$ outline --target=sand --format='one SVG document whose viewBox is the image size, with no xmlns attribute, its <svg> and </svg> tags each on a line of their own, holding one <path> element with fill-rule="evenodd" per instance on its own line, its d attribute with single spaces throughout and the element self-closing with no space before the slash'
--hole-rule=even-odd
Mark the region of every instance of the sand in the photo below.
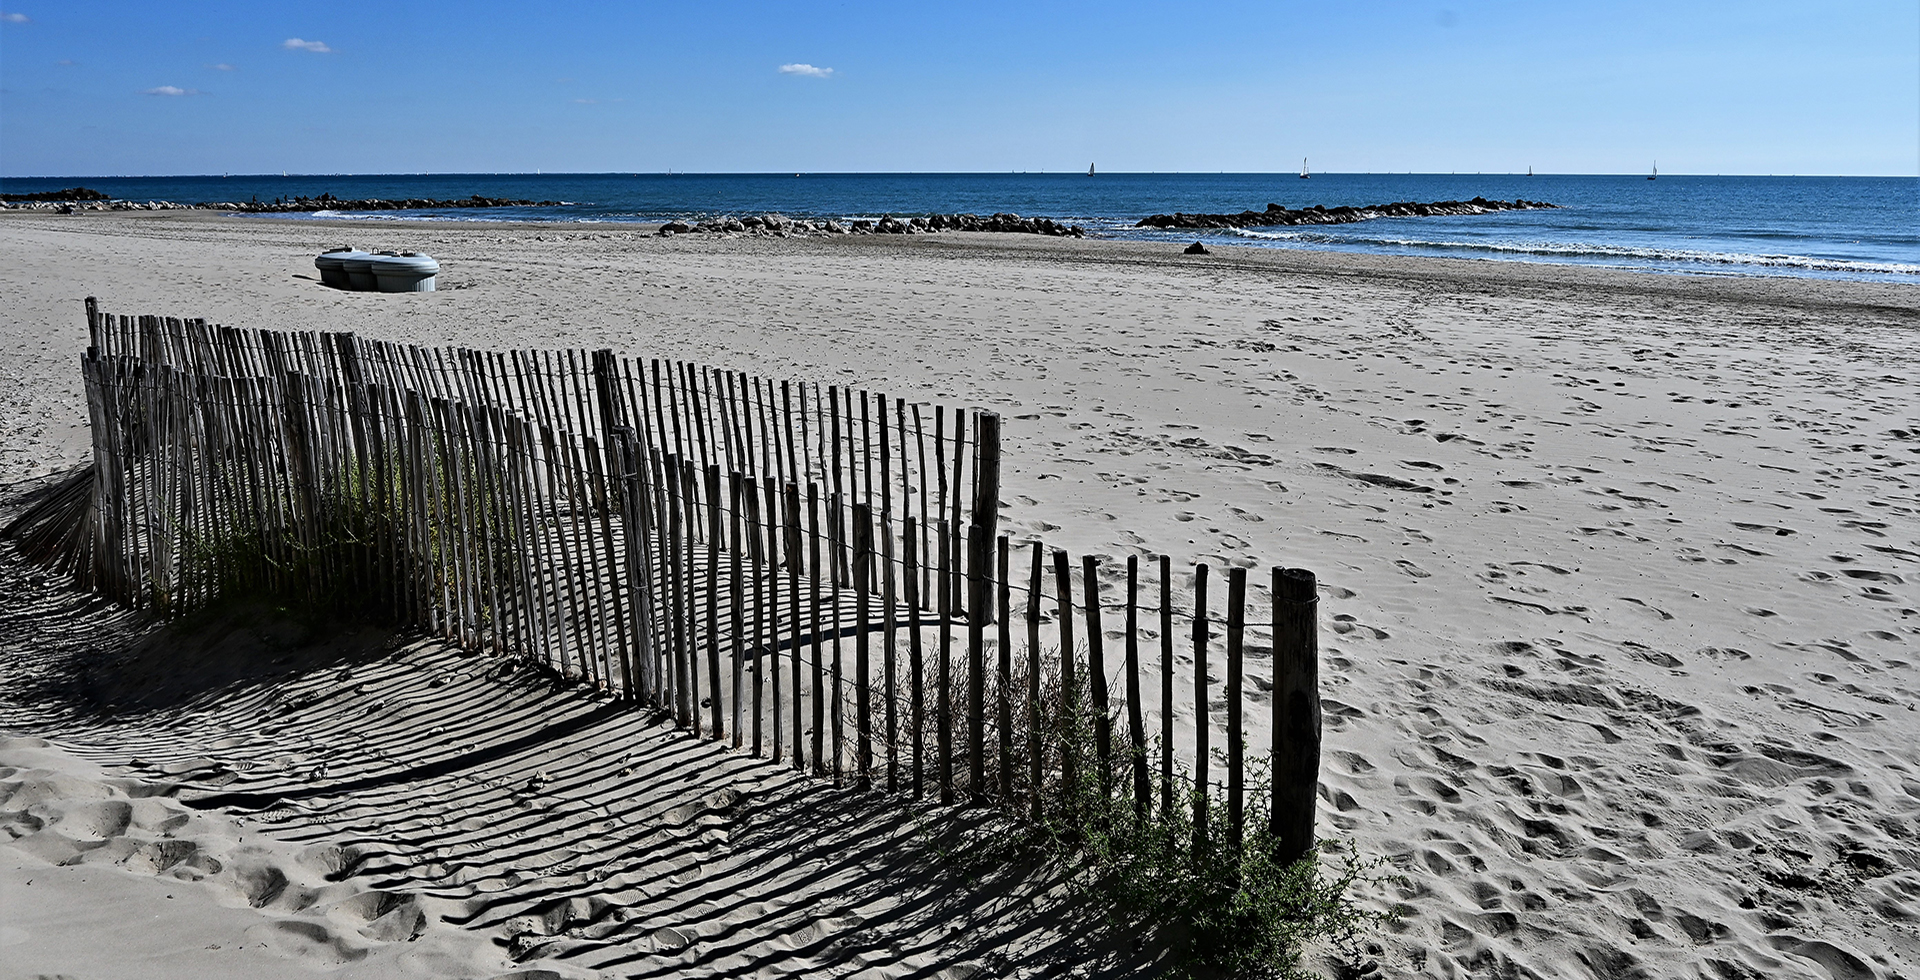
<svg viewBox="0 0 1920 980">
<path fill-rule="evenodd" d="M 1320 826 L 1405 875 L 1368 902 L 1411 907 L 1404 921 L 1371 937 L 1386 976 L 1920 977 L 1920 492 L 1920 291 L 1909 286 L 1659 275 L 1574 267 L 1232 249 L 1192 258 L 1169 246 L 973 234 L 847 239 L 653 238 L 631 227 L 289 221 L 188 214 L 50 216 L 0 215 L 7 316 L 0 324 L 0 482 L 11 483 L 84 461 L 80 298 L 97 294 L 107 309 L 479 347 L 605 347 L 992 408 L 1005 418 L 1004 529 L 1078 552 L 1314 568 L 1321 576 L 1326 729 Z M 946 847 L 906 811 L 881 812 L 794 777 L 441 648 L 380 637 L 284 636 L 250 621 L 200 624 L 192 642 L 152 631 L 7 566 L 1 796 L 51 781 L 40 810 L 0 802 L 13 844 L 0 844 L 7 951 L 33 950 L 33 972 L 122 973 L 84 951 L 114 920 L 115 949 L 163 975 L 224 953 L 280 957 L 344 975 L 503 975 L 522 968 L 590 975 L 1032 973 L 1065 967 L 1124 975 L 1147 955 L 1087 931 L 1044 874 L 977 878 L 928 857 Z M 423 249 L 443 261 L 440 293 L 344 294 L 318 286 L 310 256 L 341 243 Z M 222 870 L 101 860 L 62 865 L 51 832 L 124 850 L 184 839 Z M 169 838 L 151 813 L 103 836 L 98 799 L 183 804 L 212 789 L 257 794 L 202 812 Z M 253 909 L 233 870 L 242 836 L 313 901 Z M 185 956 L 171 928 L 133 928 L 151 915 L 273 940 Z M 338 883 L 303 878 L 302 849 L 368 856 Z M 206 665 L 162 696 L 117 677 L 164 676 L 182 663 Z M 63 895 L 15 926 L 28 878 Z M 419 909 L 412 943 L 374 910 Z M 927 824 L 993 832 L 981 816 Z M 1265 710 L 1253 711 L 1249 739 L 1264 745 Z"/>
</svg>

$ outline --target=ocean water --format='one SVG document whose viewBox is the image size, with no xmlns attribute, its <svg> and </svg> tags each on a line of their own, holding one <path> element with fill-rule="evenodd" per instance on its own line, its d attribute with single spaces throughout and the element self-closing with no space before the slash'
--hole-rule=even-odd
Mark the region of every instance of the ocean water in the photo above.
<svg viewBox="0 0 1920 980">
<path fill-rule="evenodd" d="M 1920 178 L 1711 176 L 1419 174 L 1230 174 L 1009 174 L 524 174 L 9 178 L 0 181 L 0 191 L 18 193 L 84 185 L 123 199 L 192 202 L 261 200 L 328 193 L 340 198 L 463 198 L 473 195 L 568 202 L 562 207 L 359 213 L 316 212 L 312 217 L 338 219 L 405 216 L 445 220 L 621 221 L 642 222 L 775 212 L 797 217 L 837 219 L 961 212 L 1010 212 L 1079 223 L 1098 237 L 1591 265 L 1673 273 L 1796 276 L 1920 284 Z M 1382 219 L 1346 225 L 1192 233 L 1132 228 L 1143 215 L 1167 212 L 1232 212 L 1277 203 L 1292 208 L 1475 198 L 1551 201 L 1562 208 L 1474 216 Z"/>
</svg>

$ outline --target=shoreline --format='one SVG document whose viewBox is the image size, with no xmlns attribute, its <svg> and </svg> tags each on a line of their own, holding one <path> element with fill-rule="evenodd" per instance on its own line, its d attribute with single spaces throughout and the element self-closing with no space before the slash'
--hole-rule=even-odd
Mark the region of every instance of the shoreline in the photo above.
<svg viewBox="0 0 1920 980">
<path fill-rule="evenodd" d="M 1730 280 L 1782 280 L 1863 284 L 1902 287 L 1920 286 L 1920 275 L 1911 282 L 1882 278 L 1857 278 L 1843 273 L 1821 274 L 1818 267 L 1799 272 L 1769 271 L 1788 267 L 1736 262 L 1671 267 L 1633 265 L 1624 260 L 1583 262 L 1543 257 L 1533 252 L 1467 256 L 1411 254 L 1327 245 L 1321 246 L 1249 245 L 1244 238 L 1216 237 L 1235 228 L 1194 228 L 1152 229 L 1164 233 L 1180 232 L 1177 241 L 1212 236 L 1209 247 L 1293 254 L 1322 254 L 1370 259 L 1534 265 L 1554 268 Z M 531 220 L 455 217 L 329 217 L 285 218 L 271 211 L 244 214 L 203 209 L 201 205 L 183 205 L 160 202 L 157 208 L 136 207 L 126 210 L 84 211 L 62 216 L 43 208 L 0 209 L 0 221 L 21 214 L 73 219 L 91 214 L 130 217 L 174 216 L 260 221 L 281 221 L 297 224 L 350 227 L 386 222 L 432 227 L 469 225 L 524 230 L 615 229 L 655 234 L 666 227 L 731 237 L 747 229 L 715 234 L 678 218 L 669 221 Z M 1114 229 L 1086 231 L 1079 233 L 1089 242 L 1142 245 L 1148 247 L 1174 245 L 1174 240 L 1162 242 L 1109 236 Z M 1027 223 L 1050 224 L 1056 219 L 1024 218 Z M 1856 275 L 1894 276 L 1893 272 L 1857 272 Z M 1326 210 L 1328 214 L 1361 210 L 1345 207 Z M 792 237 L 832 237 L 821 231 Z M 381 215 L 380 210 L 354 212 L 363 215 Z M 947 234 L 955 229 L 951 228 L 922 234 Z M 997 234 L 991 231 L 966 230 L 971 234 Z M 1185 217 L 1230 217 L 1223 215 L 1189 215 Z M 1284 213 L 1314 215 L 1313 208 L 1302 212 Z M 1134 229 L 1137 225 L 1122 226 L 1122 232 Z M 1060 222 L 1061 230 L 1076 226 Z M 1052 238 L 1053 232 L 1037 231 Z M 831 222 L 820 219 L 822 227 Z"/>
<path fill-rule="evenodd" d="M 1884 980 L 1920 971 L 1920 714 L 1920 426 L 1920 292 L 1902 285 L 1781 278 L 1735 280 L 1507 262 L 1228 248 L 1189 258 L 1170 245 L 981 234 L 807 238 L 652 236 L 632 226 L 303 220 L 157 214 L 0 217 L 0 278 L 13 302 L 0 339 L 15 356 L 0 384 L 0 483 L 83 460 L 88 452 L 78 374 L 87 294 L 112 313 L 199 316 L 228 326 L 351 331 L 367 337 L 491 350 L 564 347 L 613 350 L 993 409 L 1004 418 L 1002 530 L 1115 562 L 1155 553 L 1227 566 L 1303 565 L 1320 573 L 1325 740 L 1319 829 L 1406 876 L 1367 900 L 1412 909 L 1402 926 L 1373 936 L 1384 976 L 1581 975 L 1598 962 L 1623 975 L 1816 975 L 1821 968 Z M 437 293 L 350 293 L 319 285 L 313 255 L 342 242 L 433 253 L 445 272 Z M 221 761 L 278 748 L 242 709 L 212 705 L 244 750 L 174 725 L 178 755 Z M 117 728 L 46 714 L 64 737 L 109 745 Z M 611 799 L 627 784 L 581 774 L 584 798 Z M 1265 745 L 1265 705 L 1249 713 L 1248 742 Z M 564 833 L 524 844 L 536 856 L 566 848 Z M 412 690 L 403 664 L 379 662 L 396 690 Z M 1191 704 L 1191 661 L 1177 674 L 1176 704 Z M 350 800 L 372 833 L 383 826 L 379 808 Z M 43 705 L 13 702 L 11 718 L 40 718 Z M 1176 711 L 1175 727 L 1225 721 Z M 1254 692 L 1271 663 L 1253 656 Z"/>
<path fill-rule="evenodd" d="M 1450 284 L 1464 288 L 1479 284 L 1508 287 L 1534 286 L 1545 289 L 1599 289 L 1632 293 L 1647 292 L 1722 302 L 1799 303 L 1920 315 L 1920 282 L 1913 284 L 1760 273 L 1722 273 L 1619 267 L 1528 259 L 1406 255 L 1216 243 L 1210 256 L 1179 256 L 1177 243 L 1091 237 L 1078 240 L 1013 233 L 944 231 L 926 235 L 800 236 L 790 239 L 735 233 L 696 237 L 690 241 L 811 242 L 827 248 L 899 248 L 950 249 L 1031 259 L 1035 250 L 1057 250 L 1067 259 L 1110 265 L 1158 265 L 1168 261 L 1207 264 L 1243 270 Z M 338 220 L 186 211 L 110 212 L 95 216 L 0 211 L 0 221 L 121 220 L 237 229 L 265 223 L 284 232 L 318 229 L 347 232 L 357 229 L 471 237 L 494 231 L 576 238 L 622 233 L 640 239 L 655 239 L 664 223 L 596 221 L 558 222 L 475 219 L 354 218 Z M 315 244 L 352 236 L 312 236 Z"/>
</svg>

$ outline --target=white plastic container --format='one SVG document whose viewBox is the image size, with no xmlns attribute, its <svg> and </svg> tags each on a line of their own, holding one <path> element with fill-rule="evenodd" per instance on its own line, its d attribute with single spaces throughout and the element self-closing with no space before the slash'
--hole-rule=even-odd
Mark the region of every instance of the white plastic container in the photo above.
<svg viewBox="0 0 1920 980">
<path fill-rule="evenodd" d="M 384 292 L 418 292 L 435 290 L 435 278 L 440 269 L 436 260 L 425 254 L 381 252 L 370 257 L 371 272 L 377 283 L 378 290 Z"/>
<path fill-rule="evenodd" d="M 363 252 L 357 252 L 340 256 L 339 260 L 349 281 L 347 288 L 354 290 L 373 291 L 379 287 L 373 271 L 372 264 L 373 255 Z"/>
<path fill-rule="evenodd" d="M 321 254 L 315 260 L 315 265 L 320 274 L 322 283 L 331 287 L 345 290 L 355 288 L 345 265 L 348 260 L 365 260 L 370 257 L 368 253 L 349 247 L 343 246 Z"/>
</svg>

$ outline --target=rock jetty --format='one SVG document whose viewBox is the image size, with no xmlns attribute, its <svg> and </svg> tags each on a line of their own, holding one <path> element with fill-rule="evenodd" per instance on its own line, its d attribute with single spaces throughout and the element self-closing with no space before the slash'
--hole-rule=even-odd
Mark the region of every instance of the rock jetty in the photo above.
<svg viewBox="0 0 1920 980">
<path fill-rule="evenodd" d="M 1317 205 L 1293 211 L 1279 204 L 1269 203 L 1264 211 L 1243 211 L 1236 214 L 1158 214 L 1141 219 L 1135 227 L 1169 229 L 1214 229 L 1283 226 L 1344 224 L 1388 217 L 1415 217 L 1482 214 L 1503 211 L 1559 208 L 1555 204 L 1518 199 L 1508 202 L 1475 197 L 1469 201 L 1447 201 L 1427 203 L 1401 202 L 1360 207 L 1342 206 L 1331 208 Z"/>
<path fill-rule="evenodd" d="M 782 237 L 819 235 L 870 234 L 920 234 L 947 231 L 973 231 L 1019 233 L 1078 238 L 1086 236 L 1085 228 L 1041 217 L 1024 217 L 1007 212 L 983 217 L 973 214 L 939 214 L 901 218 L 857 219 L 849 221 L 794 219 L 777 214 L 717 218 L 695 223 L 675 220 L 664 223 L 658 232 L 664 236 L 693 233 L 722 234 L 755 234 Z"/>
<path fill-rule="evenodd" d="M 177 203 L 173 202 L 113 200 L 103 193 L 85 188 L 33 194 L 0 195 L 0 208 L 23 210 L 98 211 L 212 210 L 245 213 L 306 213 L 321 210 L 346 211 L 376 211 L 515 207 L 559 207 L 567 202 L 492 198 L 476 194 L 466 198 L 445 200 L 423 199 L 339 199 L 328 193 L 315 197 L 277 198 L 271 201 Z"/>
</svg>

